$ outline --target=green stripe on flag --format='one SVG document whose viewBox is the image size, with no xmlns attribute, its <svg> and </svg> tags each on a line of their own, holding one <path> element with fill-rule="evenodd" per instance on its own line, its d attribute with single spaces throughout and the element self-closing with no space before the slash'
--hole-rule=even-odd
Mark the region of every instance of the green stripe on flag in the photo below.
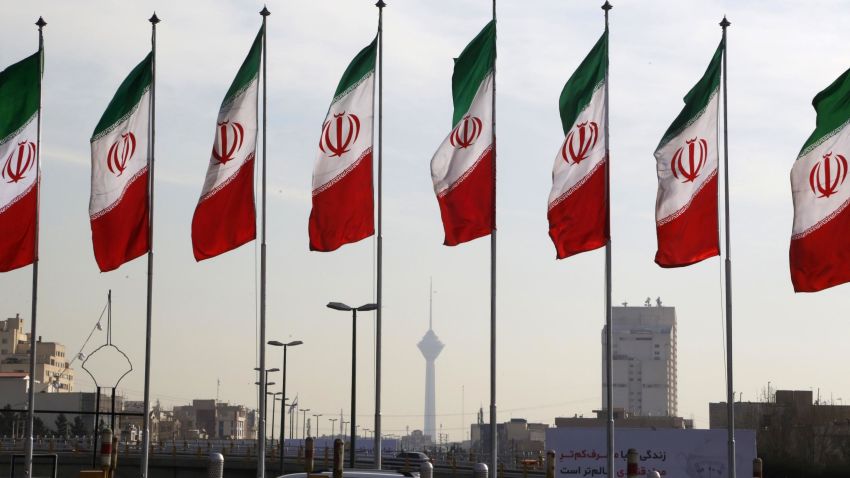
<svg viewBox="0 0 850 478">
<path fill-rule="evenodd" d="M 240 68 L 223 101 L 221 106 L 223 107 L 229 103 L 237 96 L 243 92 L 253 81 L 258 76 L 260 67 L 262 49 L 263 27 L 261 26 L 248 54 Z"/>
<path fill-rule="evenodd" d="M 359 84 L 363 79 L 375 70 L 377 47 L 377 36 L 369 45 L 361 50 L 354 58 L 348 66 L 342 76 L 334 94 L 334 99 L 331 103 L 335 102 L 342 96 Z"/>
<path fill-rule="evenodd" d="M 37 52 L 23 60 L 8 67 L 0 73 L 0 144 L 4 142 L 29 122 L 38 109 L 39 103 L 39 90 L 40 52 Z"/>
<path fill-rule="evenodd" d="M 96 127 L 92 136 L 92 142 L 116 124 L 122 121 L 135 110 L 141 98 L 150 86 L 152 79 L 152 53 L 149 53 L 142 62 L 138 64 L 122 82 Z"/>
<path fill-rule="evenodd" d="M 708 67 L 703 76 L 699 81 L 687 94 L 684 98 L 685 106 L 667 130 L 659 144 L 658 149 L 677 136 L 695 120 L 702 115 L 709 102 L 718 90 L 720 85 L 721 63 L 724 46 L 722 39 Z"/>
<path fill-rule="evenodd" d="M 810 150 L 842 129 L 850 119 L 850 70 L 847 70 L 825 89 L 816 95 L 812 102 L 814 108 L 817 114 L 816 121 L 816 128 L 804 144 L 799 156 L 803 156 Z"/>
<path fill-rule="evenodd" d="M 567 134 L 579 115 L 589 104 L 595 91 L 604 83 L 607 69 L 608 41 L 608 35 L 606 30 L 573 74 L 566 83 L 559 98 L 559 108 L 564 134 Z"/>
<path fill-rule="evenodd" d="M 453 122 L 452 126 L 456 125 L 468 111 L 481 84 L 489 73 L 494 70 L 496 54 L 496 22 L 492 19 L 482 30 L 467 46 L 455 61 L 454 70 L 452 78 L 452 87 L 454 107 Z"/>
</svg>

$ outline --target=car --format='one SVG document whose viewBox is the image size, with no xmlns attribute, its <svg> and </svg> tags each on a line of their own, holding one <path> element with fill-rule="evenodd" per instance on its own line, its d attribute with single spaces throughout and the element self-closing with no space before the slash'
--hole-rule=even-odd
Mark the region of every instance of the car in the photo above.
<svg viewBox="0 0 850 478">
<path fill-rule="evenodd" d="M 429 462 L 430 458 L 425 453 L 419 452 L 400 452 L 394 457 L 398 460 L 406 460 L 412 463 L 418 463 Z"/>
<path fill-rule="evenodd" d="M 343 478 L 419 478 L 419 472 L 404 472 L 393 470 L 356 469 L 355 469 L 343 469 Z M 282 478 L 314 478 L 312 477 L 333 478 L 333 470 L 322 471 L 309 473 L 296 473 L 284 475 Z"/>
</svg>

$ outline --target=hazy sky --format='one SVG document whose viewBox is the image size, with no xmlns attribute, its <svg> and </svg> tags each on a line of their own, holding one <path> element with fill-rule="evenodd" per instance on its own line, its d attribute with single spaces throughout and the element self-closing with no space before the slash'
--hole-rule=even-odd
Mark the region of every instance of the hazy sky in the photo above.
<svg viewBox="0 0 850 478">
<path fill-rule="evenodd" d="M 846 361 L 846 286 L 811 295 L 793 294 L 786 261 L 793 213 L 788 175 L 796 154 L 815 125 L 811 99 L 850 65 L 843 48 L 849 39 L 845 26 L 850 9 L 844 2 L 656 2 L 619 0 L 611 11 L 610 78 L 613 272 L 615 302 L 641 303 L 648 295 L 678 309 L 679 413 L 708 427 L 708 402 L 725 399 L 721 264 L 717 258 L 681 270 L 663 270 L 654 264 L 656 177 L 653 150 L 682 105 L 681 98 L 701 76 L 720 39 L 719 19 L 729 17 L 729 95 L 736 388 L 745 400 L 757 398 L 769 380 L 773 387 L 821 390 L 822 396 L 849 397 L 850 385 L 835 368 Z M 0 37 L 0 66 L 17 61 L 37 49 L 36 18 L 45 16 L 46 60 L 43 96 L 43 175 L 39 334 L 76 352 L 97 319 L 110 287 L 114 298 L 114 342 L 128 352 L 137 370 L 125 379 L 123 391 L 130 399 L 142 398 L 146 262 L 140 258 L 111 273 L 100 274 L 93 257 L 88 216 L 91 132 L 121 80 L 149 51 L 149 17 L 154 9 L 162 20 L 158 28 L 157 142 L 152 396 L 168 405 L 216 396 L 216 379 L 221 379 L 221 400 L 256 403 L 256 244 L 199 264 L 191 253 L 190 224 L 208 163 L 218 107 L 260 24 L 261 2 L 70 2 L 57 1 L 13 2 L 5 6 Z M 604 321 L 602 250 L 556 262 L 545 213 L 554 157 L 563 139 L 557 106 L 559 90 L 603 31 L 602 2 L 514 1 L 499 4 L 498 93 L 499 420 L 522 417 L 551 424 L 555 416 L 586 414 L 600 407 L 600 331 Z M 447 249 L 429 174 L 429 159 L 451 127 L 451 61 L 490 18 L 490 2 L 465 0 L 391 1 L 385 10 L 384 169 L 384 432 L 391 435 L 422 427 L 424 363 L 415 345 L 427 329 L 428 280 L 435 279 L 434 328 L 446 347 L 437 362 L 437 424 L 453 440 L 465 436 L 479 406 L 488 404 L 489 288 L 488 239 Z M 312 169 L 320 128 L 335 87 L 347 63 L 375 34 L 378 13 L 372 1 L 269 2 L 268 339 L 305 341 L 289 353 L 288 395 L 314 411 L 336 416 L 349 405 L 351 316 L 324 308 L 328 301 L 363 303 L 373 300 L 373 241 L 369 239 L 332 253 L 308 253 L 307 225 Z M 374 394 L 373 314 L 363 314 L 359 329 L 358 422 L 371 429 Z M 29 317 L 31 268 L 0 275 L 0 315 Z M 77 364 L 77 390 L 91 390 L 91 382 Z M 280 349 L 268 352 L 269 366 L 280 366 Z"/>
</svg>

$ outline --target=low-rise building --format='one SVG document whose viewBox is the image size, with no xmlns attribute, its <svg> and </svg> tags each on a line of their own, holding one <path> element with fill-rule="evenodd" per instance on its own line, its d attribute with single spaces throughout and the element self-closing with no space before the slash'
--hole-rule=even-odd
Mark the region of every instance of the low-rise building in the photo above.
<svg viewBox="0 0 850 478">
<path fill-rule="evenodd" d="M 516 418 L 504 423 L 497 424 L 499 454 L 503 456 L 519 457 L 536 456 L 545 450 L 545 430 L 549 428 L 549 424 L 537 423 L 529 423 L 526 419 Z M 488 449 L 490 437 L 490 423 L 477 423 L 471 425 L 470 435 L 471 439 L 471 449 L 478 452 L 483 452 Z"/>
<path fill-rule="evenodd" d="M 639 416 L 630 414 L 629 412 L 619 408 L 614 408 L 615 427 L 632 428 L 662 428 L 693 429 L 693 420 L 680 417 L 670 416 Z M 595 417 L 586 417 L 576 415 L 572 417 L 555 417 L 555 425 L 558 428 L 588 428 L 605 427 L 607 424 L 607 410 L 594 410 Z"/>
<path fill-rule="evenodd" d="M 769 463 L 785 465 L 790 469 L 808 470 L 814 472 L 825 468 L 850 470 L 850 405 L 836 405 L 815 400 L 811 390 L 779 390 L 762 402 L 734 402 L 735 428 L 756 429 L 759 456 Z M 727 402 L 709 403 L 710 428 L 727 429 Z"/>
</svg>

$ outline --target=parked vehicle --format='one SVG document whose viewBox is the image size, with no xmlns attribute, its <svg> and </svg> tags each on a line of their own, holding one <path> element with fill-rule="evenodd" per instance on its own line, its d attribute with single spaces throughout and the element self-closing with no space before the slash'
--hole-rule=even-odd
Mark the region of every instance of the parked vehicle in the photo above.
<svg viewBox="0 0 850 478">
<path fill-rule="evenodd" d="M 358 469 L 343 469 L 343 478 L 419 478 L 419 472 L 404 472 L 393 470 L 380 470 Z M 322 477 L 331 478 L 334 473 L 330 470 L 326 471 L 309 473 L 310 478 L 321 476 Z M 285 475 L 281 478 L 308 478 L 308 473 L 295 473 Z"/>
</svg>

